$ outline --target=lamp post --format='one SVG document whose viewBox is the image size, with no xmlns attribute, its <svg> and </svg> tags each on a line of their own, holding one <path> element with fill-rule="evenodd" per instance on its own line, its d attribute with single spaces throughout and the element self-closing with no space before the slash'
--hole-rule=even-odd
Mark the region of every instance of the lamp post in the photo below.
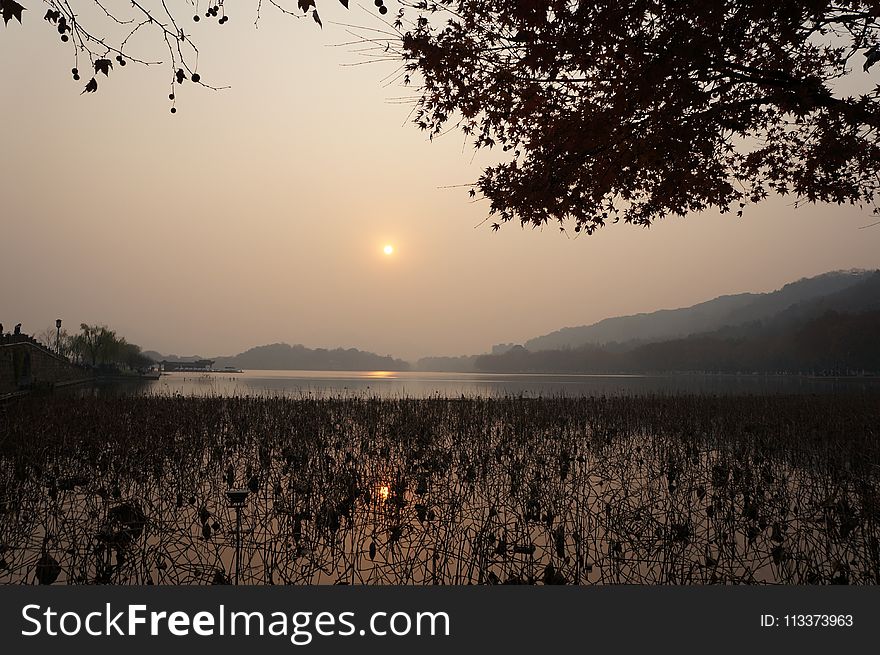
<svg viewBox="0 0 880 655">
<path fill-rule="evenodd" d="M 250 491 L 246 489 L 229 489 L 226 493 L 227 499 L 230 507 L 235 509 L 236 517 L 235 544 L 235 571 L 234 584 L 239 585 L 239 573 L 241 565 L 241 511 L 245 504 Z"/>
<path fill-rule="evenodd" d="M 56 353 L 61 354 L 60 347 L 60 331 L 62 324 L 62 319 L 58 318 L 55 322 L 56 328 Z"/>
</svg>

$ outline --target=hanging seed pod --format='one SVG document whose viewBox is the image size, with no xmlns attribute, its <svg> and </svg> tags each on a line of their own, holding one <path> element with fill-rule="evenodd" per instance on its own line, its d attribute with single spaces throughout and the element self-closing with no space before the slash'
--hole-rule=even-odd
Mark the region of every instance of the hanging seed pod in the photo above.
<svg viewBox="0 0 880 655">
<path fill-rule="evenodd" d="M 554 534 L 554 539 L 556 550 L 556 555 L 561 559 L 565 558 L 565 530 L 563 525 L 559 525 Z"/>
<path fill-rule="evenodd" d="M 55 558 L 45 552 L 38 561 L 35 568 L 36 579 L 40 585 L 52 585 L 57 579 L 61 572 L 61 567 Z"/>
</svg>

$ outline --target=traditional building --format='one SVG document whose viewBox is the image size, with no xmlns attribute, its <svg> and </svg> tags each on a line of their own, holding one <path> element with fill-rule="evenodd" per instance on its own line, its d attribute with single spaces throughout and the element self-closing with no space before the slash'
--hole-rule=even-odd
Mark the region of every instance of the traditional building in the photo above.
<svg viewBox="0 0 880 655">
<path fill-rule="evenodd" d="M 162 371 L 169 372 L 205 372 L 213 370 L 213 365 L 215 360 L 202 359 L 193 361 L 171 361 L 163 360 L 160 364 Z"/>
</svg>

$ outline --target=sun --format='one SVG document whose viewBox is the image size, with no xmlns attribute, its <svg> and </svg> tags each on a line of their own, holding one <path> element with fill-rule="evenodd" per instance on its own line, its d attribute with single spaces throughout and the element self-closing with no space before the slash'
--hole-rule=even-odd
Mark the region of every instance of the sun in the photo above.
<svg viewBox="0 0 880 655">
<path fill-rule="evenodd" d="M 388 244 L 384 246 L 383 251 L 385 255 L 392 255 L 394 251 L 394 247 L 390 244 Z"/>
</svg>

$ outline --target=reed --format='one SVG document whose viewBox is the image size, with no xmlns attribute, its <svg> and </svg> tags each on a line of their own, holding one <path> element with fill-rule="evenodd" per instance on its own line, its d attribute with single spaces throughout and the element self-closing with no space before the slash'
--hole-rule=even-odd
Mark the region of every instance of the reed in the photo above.
<svg viewBox="0 0 880 655">
<path fill-rule="evenodd" d="M 0 408 L 0 583 L 217 584 L 237 579 L 243 584 L 815 584 L 880 582 L 880 439 L 880 398 L 875 394 L 828 396 L 654 396 L 383 399 L 365 396 L 330 398 L 216 397 L 57 397 L 17 401 Z M 248 489 L 239 529 L 227 493 L 230 489 Z"/>
</svg>

